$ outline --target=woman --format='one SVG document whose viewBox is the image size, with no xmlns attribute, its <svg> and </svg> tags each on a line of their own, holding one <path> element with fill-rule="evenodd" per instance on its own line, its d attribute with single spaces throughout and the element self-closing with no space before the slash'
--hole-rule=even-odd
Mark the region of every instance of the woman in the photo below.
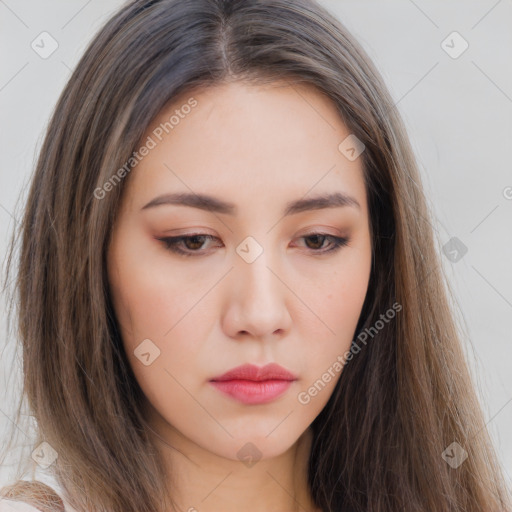
<svg viewBox="0 0 512 512">
<path fill-rule="evenodd" d="M 23 220 L 17 285 L 26 395 L 40 432 L 37 447 L 62 490 L 53 500 L 67 511 L 260 511 L 504 511 L 511 505 L 472 384 L 446 293 L 419 173 L 401 119 L 374 65 L 341 23 L 313 1 L 140 0 L 126 4 L 100 31 L 77 66 L 58 103 L 41 152 Z M 4 490 L 4 507 L 26 502 L 44 511 L 47 499 L 38 499 L 37 488 L 20 482 Z"/>
</svg>

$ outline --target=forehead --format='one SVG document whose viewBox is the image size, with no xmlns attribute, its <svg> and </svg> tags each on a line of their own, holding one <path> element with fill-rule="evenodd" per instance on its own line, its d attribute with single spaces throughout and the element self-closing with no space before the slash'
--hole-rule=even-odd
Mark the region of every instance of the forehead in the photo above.
<svg viewBox="0 0 512 512">
<path fill-rule="evenodd" d="M 311 85 L 280 82 L 262 85 L 250 85 L 239 81 L 182 93 L 167 104 L 150 124 L 141 142 L 151 139 L 153 147 L 134 169 L 131 181 L 131 196 L 143 195 L 138 203 L 152 194 L 175 191 L 205 193 L 227 196 L 232 200 L 243 197 L 246 191 L 252 191 L 251 198 L 259 194 L 296 197 L 311 192 L 341 191 L 357 196 L 363 204 L 365 196 L 361 158 L 350 161 L 337 148 L 350 133 L 331 99 Z"/>
</svg>

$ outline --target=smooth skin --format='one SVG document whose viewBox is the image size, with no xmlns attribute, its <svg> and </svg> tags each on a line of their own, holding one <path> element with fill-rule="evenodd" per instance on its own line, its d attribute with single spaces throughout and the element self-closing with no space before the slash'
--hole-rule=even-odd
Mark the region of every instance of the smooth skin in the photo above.
<svg viewBox="0 0 512 512">
<path fill-rule="evenodd" d="M 173 498 L 181 510 L 204 512 L 273 512 L 296 511 L 321 512 L 312 502 L 307 482 L 307 464 L 312 440 L 311 423 L 323 409 L 339 379 L 340 371 L 305 405 L 298 400 L 299 393 L 307 391 L 350 347 L 368 287 L 371 265 L 371 241 L 368 209 L 361 157 L 351 161 L 337 147 L 350 133 L 330 99 L 311 86 L 277 83 L 263 87 L 233 82 L 180 95 L 157 116 L 142 139 L 151 136 L 158 144 L 130 171 L 108 253 L 108 273 L 114 307 L 127 356 L 147 401 L 144 412 L 168 464 L 174 490 Z M 220 392 L 208 381 L 245 362 L 261 366 L 275 361 L 299 377 L 284 394 L 268 404 L 246 405 Z M 210 195 L 237 207 L 234 215 L 174 204 L 142 208 L 159 195 L 179 192 Z M 288 202 L 336 192 L 350 196 L 360 204 L 307 210 L 283 217 Z M 158 141 L 153 131 L 193 97 L 198 104 Z M 210 235 L 181 241 L 176 247 L 193 255 L 188 257 L 172 252 L 161 238 L 196 234 Z M 147 366 L 134 353 L 144 339 L 152 354 L 160 354 Z M 263 250 L 254 261 L 247 262 L 236 249 Z M 347 244 L 327 253 L 335 245 L 330 236 L 348 238 Z M 254 455 L 252 463 L 237 454 L 242 447 Z M 245 245 L 246 237 L 253 237 L 252 245 Z"/>
</svg>

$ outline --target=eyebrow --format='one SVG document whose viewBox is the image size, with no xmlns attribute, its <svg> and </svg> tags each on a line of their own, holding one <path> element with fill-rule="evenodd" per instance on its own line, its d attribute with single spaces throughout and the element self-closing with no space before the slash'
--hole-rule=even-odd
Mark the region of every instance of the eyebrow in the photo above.
<svg viewBox="0 0 512 512">
<path fill-rule="evenodd" d="M 237 209 L 235 204 L 205 194 L 187 193 L 174 193 L 161 195 L 153 199 L 140 209 L 143 210 L 163 205 L 176 205 L 196 208 L 215 213 L 231 215 L 236 215 Z M 283 216 L 287 216 L 300 213 L 306 211 L 349 206 L 354 208 L 361 209 L 359 202 L 353 197 L 341 192 L 323 194 L 308 198 L 303 198 L 287 203 L 283 212 Z"/>
</svg>

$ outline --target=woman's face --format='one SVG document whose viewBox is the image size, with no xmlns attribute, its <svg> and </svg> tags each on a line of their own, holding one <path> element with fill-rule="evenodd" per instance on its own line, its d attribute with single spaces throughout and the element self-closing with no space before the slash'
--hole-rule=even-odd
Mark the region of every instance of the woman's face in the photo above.
<svg viewBox="0 0 512 512">
<path fill-rule="evenodd" d="M 148 420 L 170 443 L 198 447 L 228 459 L 239 460 L 248 452 L 262 458 L 280 455 L 293 445 L 325 406 L 341 374 L 331 370 L 350 347 L 367 290 L 371 265 L 370 227 L 361 158 L 351 149 L 350 133 L 327 98 L 309 86 L 257 86 L 232 83 L 181 96 L 160 113 L 148 129 L 136 158 L 138 162 L 130 173 L 108 255 L 108 273 L 114 305 L 128 359 L 147 400 Z M 293 374 L 296 380 L 263 384 L 238 380 L 216 385 L 211 380 L 247 362 L 259 367 L 275 362 Z M 335 195 L 333 204 L 312 199 Z M 180 194 L 186 205 L 170 198 Z M 170 237 L 191 237 L 167 242 Z M 307 392 L 317 382 L 316 392 Z M 330 380 L 324 377 L 331 368 Z"/>
</svg>

